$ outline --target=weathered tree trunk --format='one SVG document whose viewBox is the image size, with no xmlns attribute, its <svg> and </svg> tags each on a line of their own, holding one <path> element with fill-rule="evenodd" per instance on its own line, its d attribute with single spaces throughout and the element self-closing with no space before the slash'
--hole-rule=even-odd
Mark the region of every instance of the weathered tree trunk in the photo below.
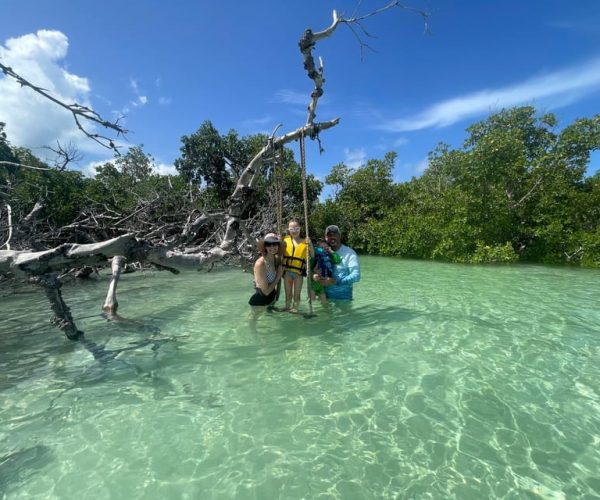
<svg viewBox="0 0 600 500">
<path fill-rule="evenodd" d="M 41 276 L 36 276 L 30 279 L 32 283 L 43 288 L 46 295 L 50 303 L 51 308 L 54 313 L 54 317 L 51 321 L 52 324 L 64 332 L 67 337 L 72 340 L 77 340 L 83 335 L 82 331 L 78 330 L 74 322 L 69 308 L 63 299 L 61 291 L 62 283 L 56 274 L 48 274 Z"/>
<path fill-rule="evenodd" d="M 126 259 L 122 256 L 114 256 L 112 259 L 111 271 L 112 269 L 112 277 L 104 304 L 102 310 L 110 316 L 113 316 L 117 314 L 118 304 L 116 293 L 118 282 Z"/>
</svg>

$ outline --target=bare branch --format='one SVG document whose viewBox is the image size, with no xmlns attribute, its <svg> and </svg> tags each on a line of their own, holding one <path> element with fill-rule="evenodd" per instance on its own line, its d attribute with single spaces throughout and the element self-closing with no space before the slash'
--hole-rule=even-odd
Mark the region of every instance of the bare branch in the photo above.
<svg viewBox="0 0 600 500">
<path fill-rule="evenodd" d="M 54 103 L 70 112 L 73 116 L 75 123 L 82 133 L 102 146 L 112 150 L 118 154 L 118 148 L 114 143 L 113 139 L 99 134 L 90 132 L 81 125 L 80 118 L 93 122 L 107 129 L 110 129 L 116 132 L 117 136 L 124 136 L 128 131 L 119 125 L 120 118 L 113 122 L 106 120 L 93 110 L 77 103 L 67 104 L 52 95 L 46 90 L 33 84 L 15 72 L 12 68 L 0 63 L 0 68 L 5 75 L 10 77 L 17 81 L 23 87 L 27 87 Z"/>
<path fill-rule="evenodd" d="M 340 122 L 337 118 L 331 121 L 314 124 L 308 124 L 299 128 L 294 131 L 270 141 L 258 152 L 241 174 L 236 187 L 230 198 L 225 235 L 220 246 L 221 250 L 227 250 L 234 247 L 236 238 L 240 229 L 240 221 L 241 215 L 249 200 L 252 194 L 257 177 L 263 166 L 264 159 L 273 155 L 275 149 L 300 138 L 303 135 L 312 139 L 316 138 L 321 130 L 325 130 L 335 126 Z"/>
<path fill-rule="evenodd" d="M 430 13 L 405 5 L 397 0 L 394 0 L 385 6 L 381 8 L 364 15 L 351 18 L 347 20 L 342 20 L 339 22 L 348 22 L 346 23 L 357 22 L 366 19 L 390 9 L 397 8 L 413 12 L 420 15 L 423 19 L 425 24 L 425 28 L 426 32 L 429 32 L 428 20 L 430 16 Z"/>
<path fill-rule="evenodd" d="M 357 25 L 363 32 L 367 36 L 371 37 L 360 22 L 390 9 L 397 8 L 407 10 L 418 14 L 424 19 L 425 27 L 425 31 L 429 32 L 428 20 L 430 13 L 418 9 L 407 6 L 397 0 L 395 0 L 376 10 L 360 16 L 354 15 L 346 20 L 343 16 L 338 16 L 337 12 L 333 10 L 333 20 L 331 25 L 324 30 L 316 33 L 309 28 L 305 30 L 299 44 L 304 61 L 304 67 L 310 79 L 314 81 L 315 87 L 311 93 L 311 101 L 308 107 L 308 115 L 306 125 L 312 124 L 316 116 L 316 110 L 318 99 L 322 96 L 324 92 L 322 87 L 324 82 L 323 73 L 323 63 L 321 59 L 319 69 L 316 68 L 312 54 L 312 52 L 317 42 L 332 35 L 338 26 L 342 23 L 347 25 L 359 42 L 361 49 L 361 60 L 363 48 L 373 49 L 364 43 L 352 25 Z"/>
<path fill-rule="evenodd" d="M 13 232 L 12 217 L 12 209 L 10 205 L 6 204 L 7 211 L 8 227 L 8 234 L 7 241 L 2 245 L 0 247 L 1 248 L 5 246 L 10 252 L 10 243 L 12 236 Z"/>
<path fill-rule="evenodd" d="M 38 167 L 7 161 L 0 161 L 0 165 L 19 167 L 37 170 L 52 170 L 52 169 L 44 167 Z"/>
<path fill-rule="evenodd" d="M 542 181 L 543 181 L 544 177 L 545 176 L 541 175 L 527 193 L 517 202 L 513 204 L 511 208 L 516 208 L 524 202 L 535 190 Z"/>
<path fill-rule="evenodd" d="M 74 162 L 78 162 L 83 158 L 83 154 L 80 153 L 72 142 L 70 142 L 65 146 L 61 145 L 58 140 L 56 149 L 49 146 L 44 146 L 44 148 L 49 150 L 55 153 L 57 157 L 54 161 L 55 169 L 60 171 L 64 171 L 69 163 Z"/>
</svg>

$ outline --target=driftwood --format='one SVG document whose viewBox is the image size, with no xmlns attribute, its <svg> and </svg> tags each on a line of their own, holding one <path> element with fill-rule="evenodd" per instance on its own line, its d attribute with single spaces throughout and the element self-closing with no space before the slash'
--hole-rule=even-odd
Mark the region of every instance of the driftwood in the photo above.
<svg viewBox="0 0 600 500">
<path fill-rule="evenodd" d="M 270 158 L 274 158 L 284 145 L 304 137 L 319 140 L 319 133 L 339 124 L 339 118 L 319 123 L 314 122 L 319 98 L 323 95 L 324 71 L 323 61 L 316 67 L 312 54 L 317 42 L 332 35 L 339 25 L 348 25 L 359 40 L 361 48 L 365 46 L 353 26 L 357 26 L 366 34 L 360 21 L 394 7 L 411 10 L 395 0 L 380 9 L 359 17 L 344 18 L 333 11 L 333 24 L 319 33 L 307 28 L 299 43 L 305 70 L 314 84 L 305 125 L 279 137 L 272 137 L 241 172 L 236 186 L 230 198 L 227 210 L 219 213 L 203 214 L 193 219 L 191 215 L 180 234 L 181 247 L 174 249 L 174 245 L 154 244 L 147 238 L 162 228 L 153 229 L 143 238 L 137 238 L 135 234 L 126 234 L 110 239 L 84 244 L 66 243 L 44 251 L 10 250 L 10 240 L 4 244 L 8 250 L 0 250 L 0 277 L 9 276 L 24 278 L 43 288 L 54 312 L 53 324 L 63 331 L 69 339 L 78 339 L 84 334 L 77 328 L 61 294 L 61 274 L 69 269 L 106 264 L 111 260 L 112 276 L 106 299 L 102 308 L 109 318 L 116 318 L 118 306 L 116 291 L 124 262 L 138 262 L 150 264 L 169 271 L 210 269 L 216 263 L 238 258 L 256 244 L 241 218 L 252 201 L 256 184 Z M 80 119 L 89 120 L 120 135 L 127 132 L 116 122 L 108 122 L 88 108 L 75 104 L 68 106 L 26 80 L 9 68 L 0 64 L 0 71 L 71 112 L 80 130 L 90 138 L 109 148 L 116 150 L 112 139 L 88 131 L 80 124 Z M 60 230 L 78 235 L 78 240 L 90 241 L 85 232 L 98 224 L 98 215 L 92 213 Z M 206 239 L 205 244 L 185 248 L 206 223 L 220 228 L 218 232 Z M 124 216 L 108 210 L 103 217 L 109 223 L 119 225 L 135 216 L 137 212 Z M 33 219 L 42 206 L 37 204 L 27 218 Z M 426 19 L 427 13 L 416 11 Z"/>
<path fill-rule="evenodd" d="M 117 315 L 118 303 L 116 293 L 117 285 L 126 259 L 122 256 L 114 256 L 112 259 L 111 271 L 112 269 L 112 277 L 105 302 L 102 308 L 104 312 L 110 315 Z"/>
</svg>

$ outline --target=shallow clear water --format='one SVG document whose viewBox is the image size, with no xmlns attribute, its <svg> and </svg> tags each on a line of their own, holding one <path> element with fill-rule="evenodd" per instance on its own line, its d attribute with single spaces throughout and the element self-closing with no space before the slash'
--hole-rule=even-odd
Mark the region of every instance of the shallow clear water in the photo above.
<svg viewBox="0 0 600 500">
<path fill-rule="evenodd" d="M 254 325 L 248 319 L 251 276 L 238 270 L 178 276 L 158 272 L 123 276 L 119 289 L 120 313 L 132 322 L 110 325 L 98 314 L 109 279 L 67 287 L 64 294 L 87 341 L 71 342 L 49 324 L 50 311 L 41 293 L 16 294 L 0 299 L 0 498 L 146 499 L 455 498 L 599 498 L 600 485 L 600 271 L 531 266 L 476 267 L 362 257 L 363 281 L 355 287 L 355 301 L 350 305 L 315 306 L 316 317 L 309 319 L 285 313 L 264 314 Z"/>
</svg>

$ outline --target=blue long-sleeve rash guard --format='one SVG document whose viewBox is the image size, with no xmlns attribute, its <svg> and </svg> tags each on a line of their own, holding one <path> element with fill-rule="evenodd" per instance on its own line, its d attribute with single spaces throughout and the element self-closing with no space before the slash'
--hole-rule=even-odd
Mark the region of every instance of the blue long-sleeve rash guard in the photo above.
<svg viewBox="0 0 600 500">
<path fill-rule="evenodd" d="M 335 265 L 333 275 L 336 280 L 336 284 L 325 287 L 325 290 L 327 298 L 342 300 L 352 300 L 352 295 L 353 283 L 360 281 L 360 267 L 358 257 L 355 251 L 343 244 L 336 252 L 341 258 L 341 262 Z"/>
</svg>

